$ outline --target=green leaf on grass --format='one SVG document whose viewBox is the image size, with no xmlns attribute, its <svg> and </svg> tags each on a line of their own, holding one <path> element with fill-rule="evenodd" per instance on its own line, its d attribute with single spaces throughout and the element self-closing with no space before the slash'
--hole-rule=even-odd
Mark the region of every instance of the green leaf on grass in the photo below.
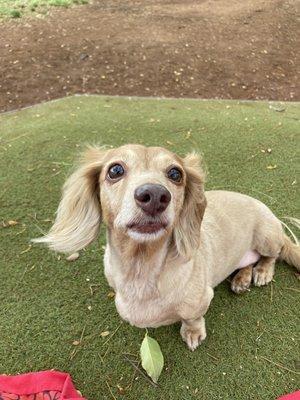
<svg viewBox="0 0 300 400">
<path fill-rule="evenodd" d="M 164 359 L 158 342 L 154 339 L 148 336 L 147 332 L 140 347 L 140 354 L 142 362 L 142 366 L 150 377 L 156 383 L 162 371 L 164 363 Z"/>
</svg>

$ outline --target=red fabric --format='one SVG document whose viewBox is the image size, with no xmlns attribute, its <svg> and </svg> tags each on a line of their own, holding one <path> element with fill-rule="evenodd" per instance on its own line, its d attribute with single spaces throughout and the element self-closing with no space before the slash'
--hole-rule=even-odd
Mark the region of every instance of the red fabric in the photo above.
<svg viewBox="0 0 300 400">
<path fill-rule="evenodd" d="M 65 373 L 54 371 L 44 371 L 42 372 L 31 373 L 15 376 L 0 376 L 0 400 L 77 400 L 79 399 L 84 400 L 76 390 L 72 382 L 70 375 Z"/>
<path fill-rule="evenodd" d="M 278 400 L 300 400 L 300 390 L 298 391 L 297 391 L 293 393 L 285 395 L 277 399 Z"/>
</svg>

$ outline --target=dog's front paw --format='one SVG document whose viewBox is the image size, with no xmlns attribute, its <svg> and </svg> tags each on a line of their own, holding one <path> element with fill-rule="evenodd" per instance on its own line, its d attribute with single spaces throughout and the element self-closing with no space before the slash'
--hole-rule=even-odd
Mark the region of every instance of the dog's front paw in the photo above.
<svg viewBox="0 0 300 400">
<path fill-rule="evenodd" d="M 187 324 L 183 321 L 180 332 L 183 340 L 185 341 L 188 347 L 191 351 L 194 351 L 202 342 L 206 337 L 206 333 L 205 324 L 204 318 L 201 318 L 201 322 L 198 323 L 198 322 L 193 325 Z"/>
<path fill-rule="evenodd" d="M 249 290 L 251 284 L 252 278 L 252 265 L 249 266 L 244 268 L 239 271 L 238 272 L 233 278 L 231 282 L 231 290 L 236 293 L 239 294 Z"/>
</svg>

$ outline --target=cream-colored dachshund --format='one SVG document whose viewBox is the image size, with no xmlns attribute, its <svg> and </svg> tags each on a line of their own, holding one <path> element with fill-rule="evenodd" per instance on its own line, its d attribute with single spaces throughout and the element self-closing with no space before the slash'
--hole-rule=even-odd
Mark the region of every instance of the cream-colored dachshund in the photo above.
<svg viewBox="0 0 300 400">
<path fill-rule="evenodd" d="M 276 258 L 280 258 L 300 269 L 300 247 L 292 242 L 283 232 L 282 224 L 264 204 L 257 200 L 239 193 L 223 191 L 204 191 L 204 175 L 198 155 L 192 153 L 182 158 L 163 148 L 137 145 L 126 145 L 115 149 L 89 148 L 78 168 L 65 183 L 55 222 L 48 235 L 34 241 L 46 243 L 54 251 L 70 253 L 83 249 L 97 237 L 101 220 L 107 225 L 107 243 L 104 260 L 106 278 L 116 293 L 115 301 L 117 309 L 123 319 L 138 327 L 156 327 L 182 321 L 181 336 L 191 350 L 195 350 L 206 336 L 204 315 L 207 311 L 214 294 L 213 288 L 238 269 L 231 285 L 233 291 L 239 293 L 248 289 L 252 280 L 256 286 L 266 285 L 273 279 Z"/>
</svg>

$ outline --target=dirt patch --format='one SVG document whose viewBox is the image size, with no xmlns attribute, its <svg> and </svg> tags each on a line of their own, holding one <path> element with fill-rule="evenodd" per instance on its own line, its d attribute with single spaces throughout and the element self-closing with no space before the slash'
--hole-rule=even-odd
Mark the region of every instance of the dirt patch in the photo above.
<svg viewBox="0 0 300 400">
<path fill-rule="evenodd" d="M 18 21 L 14 20 L 0 22 L 0 111 L 5 111 L 76 93 L 91 93 L 129 95 L 182 97 L 288 100 L 300 100 L 299 79 L 297 72 L 300 30 L 297 18 L 297 0 L 284 1 L 280 0 L 268 1 L 257 0 L 233 1 L 222 0 L 142 1 L 95 0 L 92 4 L 66 9 L 52 9 L 46 18 L 24 18 Z"/>
</svg>

